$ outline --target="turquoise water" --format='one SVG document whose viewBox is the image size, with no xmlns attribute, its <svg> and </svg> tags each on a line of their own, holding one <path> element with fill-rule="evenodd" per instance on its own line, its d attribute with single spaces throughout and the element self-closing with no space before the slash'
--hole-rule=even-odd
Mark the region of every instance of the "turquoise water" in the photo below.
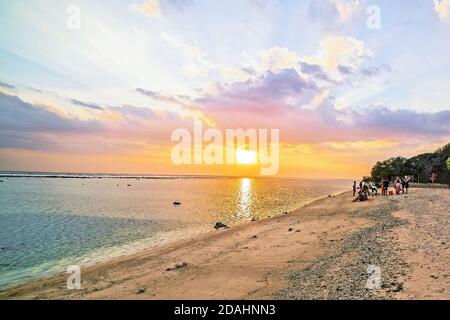
<svg viewBox="0 0 450 320">
<path fill-rule="evenodd" d="M 83 266 L 197 234 L 212 231 L 215 222 L 220 221 L 229 225 L 244 223 L 254 218 L 263 218 L 292 210 L 316 199 L 349 189 L 351 182 L 344 180 L 314 180 L 271 178 L 259 178 L 253 179 L 241 178 L 145 177 L 139 179 L 135 177 L 86 176 L 82 179 L 71 176 L 66 178 L 24 177 L 0 177 L 0 229 L 0 288 L 65 271 L 67 266 L 75 264 Z M 182 202 L 181 206 L 173 206 L 174 201 Z"/>
</svg>

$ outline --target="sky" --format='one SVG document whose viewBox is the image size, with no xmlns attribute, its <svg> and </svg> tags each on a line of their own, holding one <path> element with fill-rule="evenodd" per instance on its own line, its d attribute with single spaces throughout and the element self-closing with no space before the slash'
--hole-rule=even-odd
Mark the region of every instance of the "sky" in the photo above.
<svg viewBox="0 0 450 320">
<path fill-rule="evenodd" d="M 177 127 L 192 130 L 194 121 L 203 121 L 204 126 L 221 130 L 237 128 L 280 129 L 280 176 L 330 178 L 357 178 L 369 174 L 374 162 L 394 156 L 410 156 L 424 152 L 431 152 L 450 141 L 450 0 L 400 0 L 394 1 L 336 0 L 284 1 L 278 0 L 100 0 L 96 1 L 0 0 L 0 170 L 133 173 L 250 175 L 256 172 L 253 165 L 175 165 L 171 160 L 171 134 Z"/>
</svg>

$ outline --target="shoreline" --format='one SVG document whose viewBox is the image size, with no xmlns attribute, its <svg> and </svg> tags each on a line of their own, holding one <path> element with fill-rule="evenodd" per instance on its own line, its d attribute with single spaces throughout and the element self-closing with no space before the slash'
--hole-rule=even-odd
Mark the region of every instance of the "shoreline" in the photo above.
<svg viewBox="0 0 450 320">
<path fill-rule="evenodd" d="M 173 239 L 167 239 L 162 242 L 154 242 L 154 239 L 146 238 L 142 239 L 113 248 L 107 248 L 106 250 L 110 252 L 110 256 L 96 259 L 89 259 L 89 257 L 95 256 L 95 251 L 85 256 L 75 258 L 80 261 L 79 266 L 84 269 L 115 261 L 119 259 L 126 259 L 145 252 L 152 252 L 162 248 L 166 248 L 189 241 L 194 241 L 203 237 L 217 232 L 211 224 L 211 229 L 198 232 L 196 232 L 192 235 L 188 235 L 177 237 Z M 4 286 L 0 286 L 0 295 L 4 291 L 38 281 L 42 281 L 66 274 L 62 271 L 51 271 L 45 272 L 40 276 L 38 276 L 22 281 L 16 281 Z M 231 226 L 230 228 L 234 228 L 238 226 L 245 225 L 261 220 L 265 220 L 278 217 L 283 215 L 283 213 L 278 213 L 266 217 L 246 222 Z M 313 203 L 328 198 L 330 195 L 313 199 L 306 203 L 288 212 L 289 214 Z M 344 191 L 331 194 L 331 196 L 339 196 L 349 191 Z M 132 245 L 135 248 L 127 248 Z M 80 262 L 84 260 L 87 262 Z M 129 251 L 126 253 L 123 251 Z"/>
<path fill-rule="evenodd" d="M 287 214 L 238 225 L 225 230 L 211 231 L 192 238 L 163 245 L 159 247 L 120 257 L 82 269 L 81 290 L 69 290 L 65 289 L 67 274 L 61 274 L 0 290 L 0 299 L 271 299 L 326 299 L 343 297 L 352 299 L 392 299 L 405 294 L 414 295 L 406 290 L 407 279 L 400 280 L 396 270 L 403 265 L 405 258 L 400 259 L 396 246 L 404 246 L 403 251 L 409 250 L 410 243 L 391 244 L 390 237 L 402 229 L 402 239 L 406 239 L 405 222 L 395 215 L 406 210 L 402 207 L 410 205 L 409 198 L 425 206 L 430 193 L 437 201 L 444 211 L 450 192 L 445 189 L 412 189 L 408 197 L 377 197 L 365 202 L 352 203 L 351 191 L 315 200 Z M 385 286 L 381 291 L 368 291 L 363 282 L 367 278 L 364 268 L 369 263 L 377 263 L 388 270 Z M 355 262 L 355 252 L 371 261 L 361 265 Z M 337 269 L 330 274 L 336 274 L 335 278 L 326 280 L 324 291 L 321 282 L 327 279 L 330 269 Z M 338 274 L 346 270 L 353 270 L 355 275 Z M 448 291 L 444 290 L 438 296 L 450 297 Z M 349 282 L 348 277 L 357 277 Z M 354 288 L 347 286 L 354 282 Z M 446 259 L 443 266 L 448 268 Z M 300 288 L 296 283 L 304 283 Z M 408 241 L 415 241 L 413 236 Z"/>
</svg>

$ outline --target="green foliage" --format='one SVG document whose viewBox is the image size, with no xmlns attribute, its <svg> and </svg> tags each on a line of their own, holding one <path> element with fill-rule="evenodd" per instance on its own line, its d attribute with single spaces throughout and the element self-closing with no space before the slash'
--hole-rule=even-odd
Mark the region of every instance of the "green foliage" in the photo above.
<svg viewBox="0 0 450 320">
<path fill-rule="evenodd" d="M 384 178 L 389 178 L 393 176 L 397 176 L 414 175 L 416 178 L 419 177 L 420 182 L 427 182 L 429 179 L 432 173 L 437 174 L 437 183 L 450 183 L 450 143 L 433 153 L 421 154 L 408 159 L 403 157 L 396 157 L 383 161 L 378 161 L 373 167 L 371 171 L 371 176 L 375 181 L 379 181 Z"/>
</svg>

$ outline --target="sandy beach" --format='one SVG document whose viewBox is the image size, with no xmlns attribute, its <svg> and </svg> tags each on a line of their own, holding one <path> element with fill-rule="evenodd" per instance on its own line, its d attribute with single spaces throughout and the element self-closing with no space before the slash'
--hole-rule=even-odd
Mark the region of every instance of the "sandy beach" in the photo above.
<svg viewBox="0 0 450 320">
<path fill-rule="evenodd" d="M 283 216 L 268 218 L 229 228 L 210 232 L 185 241 L 170 244 L 82 269 L 80 290 L 67 290 L 66 285 L 67 273 L 0 291 L 0 299 L 450 299 L 450 189 L 418 189 L 414 188 L 406 195 L 385 197 L 379 196 L 364 202 L 352 203 L 352 196 L 350 192 L 319 200 Z M 367 269 L 370 265 L 378 267 L 381 273 L 381 288 L 369 289 L 366 282 L 370 276 Z"/>
</svg>

